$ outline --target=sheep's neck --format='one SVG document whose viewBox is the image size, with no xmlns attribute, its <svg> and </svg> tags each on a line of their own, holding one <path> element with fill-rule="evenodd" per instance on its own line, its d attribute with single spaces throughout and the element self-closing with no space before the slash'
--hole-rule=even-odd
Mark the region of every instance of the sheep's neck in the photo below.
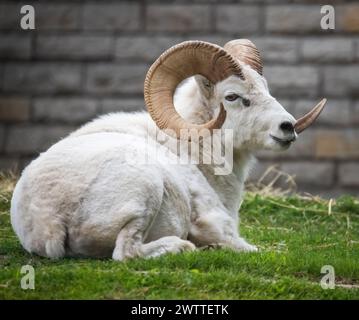
<svg viewBox="0 0 359 320">
<path fill-rule="evenodd" d="M 216 165 L 212 164 L 203 164 L 198 166 L 209 183 L 218 195 L 220 198 L 223 204 L 233 215 L 237 215 L 244 193 L 244 183 L 251 168 L 254 161 L 254 157 L 250 152 L 241 150 L 233 150 L 233 157 L 232 161 L 233 165 L 231 172 L 225 175 L 221 175 L 215 174 Z M 196 83 L 193 78 L 192 81 L 190 80 L 177 90 L 175 98 L 175 105 L 177 110 L 183 118 L 192 123 L 205 123 L 213 117 L 213 113 L 208 106 L 200 92 Z M 221 143 L 224 144 L 224 139 L 221 139 Z"/>
<path fill-rule="evenodd" d="M 212 165 L 198 165 L 199 168 L 211 186 L 220 198 L 223 204 L 233 215 L 237 215 L 242 200 L 244 195 L 244 183 L 255 159 L 250 153 L 242 152 L 234 152 L 233 168 L 231 173 L 224 175 L 217 175 L 214 170 L 216 166 Z"/>
</svg>

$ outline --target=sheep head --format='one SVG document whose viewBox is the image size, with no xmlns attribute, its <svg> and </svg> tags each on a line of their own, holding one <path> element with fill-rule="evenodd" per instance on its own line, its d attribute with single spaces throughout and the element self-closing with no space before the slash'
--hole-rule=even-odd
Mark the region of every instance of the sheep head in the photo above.
<svg viewBox="0 0 359 320">
<path fill-rule="evenodd" d="M 223 48 L 211 43 L 199 41 L 187 41 L 174 46 L 163 53 L 155 62 L 148 71 L 145 82 L 144 91 L 145 102 L 151 116 L 160 129 L 172 129 L 180 139 L 180 129 L 210 129 L 229 128 L 234 130 L 235 145 L 251 149 L 266 148 L 276 150 L 281 150 L 288 147 L 296 139 L 297 135 L 311 125 L 319 115 L 325 105 L 325 98 L 307 114 L 298 120 L 291 115 L 270 95 L 266 81 L 262 74 L 263 66 L 259 52 L 251 41 L 244 39 L 229 41 Z M 203 124 L 190 123 L 183 119 L 174 107 L 173 97 L 178 84 L 191 76 L 195 77 L 207 105 L 213 109 L 213 119 Z"/>
<path fill-rule="evenodd" d="M 254 44 L 250 40 L 246 39 L 237 39 L 226 43 L 224 49 L 234 57 L 241 62 L 248 65 L 259 74 L 263 77 L 263 66 L 260 54 L 258 50 Z M 308 127 L 317 119 L 324 107 L 327 99 L 322 99 L 312 110 L 302 117 L 296 121 L 294 126 L 296 133 L 300 133 Z"/>
</svg>

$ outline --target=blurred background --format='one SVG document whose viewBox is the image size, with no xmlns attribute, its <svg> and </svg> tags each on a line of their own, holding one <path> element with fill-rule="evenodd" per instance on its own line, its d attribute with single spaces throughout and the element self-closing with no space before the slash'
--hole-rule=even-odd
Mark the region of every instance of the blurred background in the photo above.
<svg viewBox="0 0 359 320">
<path fill-rule="evenodd" d="M 80 125 L 101 114 L 116 111 L 131 111 L 143 109 L 143 81 L 149 66 L 162 51 L 179 42 L 191 39 L 205 40 L 221 45 L 234 38 L 250 38 L 261 51 L 264 62 L 264 75 L 268 80 L 271 93 L 295 116 L 302 115 L 324 96 L 328 98 L 327 107 L 315 126 L 304 132 L 290 150 L 282 153 L 264 152 L 258 155 L 260 160 L 252 175 L 252 180 L 258 180 L 269 166 L 276 165 L 277 169 L 288 173 L 294 177 L 299 190 L 330 197 L 348 193 L 359 195 L 359 4 L 354 1 L 323 1 L 335 8 L 335 30 L 322 30 L 320 26 L 322 1 L 270 0 L 156 1 L 57 1 L 0 1 L 0 170 L 20 170 L 39 153 Z M 29 3 L 35 7 L 35 30 L 21 30 L 20 25 L 20 7 Z"/>
</svg>

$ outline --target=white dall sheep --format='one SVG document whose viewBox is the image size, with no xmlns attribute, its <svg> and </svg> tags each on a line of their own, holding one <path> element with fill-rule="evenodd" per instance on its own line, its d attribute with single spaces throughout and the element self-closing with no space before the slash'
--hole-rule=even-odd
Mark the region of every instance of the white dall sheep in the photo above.
<svg viewBox="0 0 359 320">
<path fill-rule="evenodd" d="M 70 256 L 109 257 L 118 260 L 135 257 L 154 257 L 169 252 L 175 253 L 209 245 L 228 247 L 240 251 L 257 251 L 256 247 L 247 243 L 238 233 L 238 212 L 243 195 L 243 185 L 254 158 L 253 153 L 259 149 L 283 150 L 288 148 L 300 132 L 314 121 L 324 106 L 324 100 L 308 114 L 297 121 L 270 95 L 266 81 L 262 75 L 262 66 L 258 51 L 249 40 L 239 39 L 228 43 L 223 47 L 200 41 L 188 41 L 175 46 L 163 53 L 151 67 L 145 80 L 145 100 L 149 113 L 117 113 L 106 115 L 89 123 L 54 145 L 43 153 L 26 168 L 16 186 L 11 203 L 11 217 L 12 225 L 23 246 L 27 251 L 51 258 Z M 180 156 L 177 151 L 157 139 L 157 129 L 171 129 L 175 137 L 168 137 L 173 142 L 181 142 L 181 129 L 190 129 L 196 132 L 206 128 L 211 132 L 221 127 L 223 136 L 226 128 L 233 133 L 233 170 L 224 176 L 215 174 L 216 164 L 170 164 L 174 157 Z M 145 152 L 149 163 L 137 163 L 129 160 L 140 158 Z M 175 93 L 178 83 L 190 77 Z M 225 139 L 215 143 L 227 143 Z"/>
</svg>

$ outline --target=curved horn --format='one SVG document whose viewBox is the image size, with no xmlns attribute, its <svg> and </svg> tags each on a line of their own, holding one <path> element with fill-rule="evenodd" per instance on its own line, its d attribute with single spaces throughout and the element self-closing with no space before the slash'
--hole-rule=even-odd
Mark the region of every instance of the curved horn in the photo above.
<svg viewBox="0 0 359 320">
<path fill-rule="evenodd" d="M 250 40 L 246 39 L 238 39 L 227 42 L 223 48 L 234 57 L 243 63 L 247 64 L 261 75 L 263 75 L 263 65 L 259 51 L 256 47 Z"/>
<path fill-rule="evenodd" d="M 144 97 L 147 108 L 152 118 L 160 129 L 173 129 L 179 138 L 181 129 L 193 129 L 200 130 L 205 128 L 210 130 L 220 128 L 223 124 L 226 117 L 226 112 L 222 104 L 218 116 L 205 124 L 199 125 L 186 122 L 176 111 L 173 102 L 173 95 L 178 84 L 185 79 L 196 74 L 199 74 L 205 77 L 213 83 L 216 83 L 223 80 L 231 75 L 236 75 L 244 79 L 240 65 L 224 49 L 216 45 L 210 43 L 199 41 L 187 41 L 172 47 L 166 51 L 156 60 L 147 73 L 144 85 Z"/>
<path fill-rule="evenodd" d="M 305 115 L 299 119 L 297 121 L 294 126 L 295 129 L 298 134 L 305 130 L 308 127 L 315 121 L 323 109 L 327 100 L 324 98 L 309 112 Z"/>
</svg>

